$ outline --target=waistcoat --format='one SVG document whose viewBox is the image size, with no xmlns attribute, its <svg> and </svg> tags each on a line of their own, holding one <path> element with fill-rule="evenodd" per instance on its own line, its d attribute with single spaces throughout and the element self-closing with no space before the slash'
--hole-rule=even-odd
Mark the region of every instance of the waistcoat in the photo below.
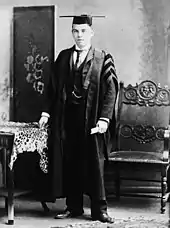
<svg viewBox="0 0 170 228">
<path fill-rule="evenodd" d="M 69 77 L 66 83 L 66 90 L 67 98 L 67 102 L 74 104 L 80 104 L 84 103 L 86 96 L 86 89 L 83 88 L 82 81 L 82 73 L 85 62 L 85 59 L 81 65 L 80 65 L 78 69 L 75 69 L 73 62 L 72 63 L 72 69 L 71 69 Z"/>
</svg>

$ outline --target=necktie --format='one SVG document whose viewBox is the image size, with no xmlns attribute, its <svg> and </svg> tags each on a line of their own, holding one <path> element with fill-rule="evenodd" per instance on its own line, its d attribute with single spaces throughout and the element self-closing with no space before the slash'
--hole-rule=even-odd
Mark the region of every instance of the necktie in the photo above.
<svg viewBox="0 0 170 228">
<path fill-rule="evenodd" d="M 79 69 L 78 68 L 80 64 L 80 56 L 83 51 L 84 50 L 75 50 L 77 54 L 77 56 L 75 64 L 75 69 Z"/>
</svg>

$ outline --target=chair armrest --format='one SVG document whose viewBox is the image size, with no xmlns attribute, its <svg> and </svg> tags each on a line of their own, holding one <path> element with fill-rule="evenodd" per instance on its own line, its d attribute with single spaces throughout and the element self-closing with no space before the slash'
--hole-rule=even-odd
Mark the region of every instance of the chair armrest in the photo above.
<svg viewBox="0 0 170 228">
<path fill-rule="evenodd" d="M 166 129 L 168 130 L 165 130 L 164 135 L 164 147 L 163 156 L 163 160 L 164 162 L 168 162 L 169 158 L 169 151 L 170 147 L 169 147 L 170 133 L 170 129 Z"/>
</svg>

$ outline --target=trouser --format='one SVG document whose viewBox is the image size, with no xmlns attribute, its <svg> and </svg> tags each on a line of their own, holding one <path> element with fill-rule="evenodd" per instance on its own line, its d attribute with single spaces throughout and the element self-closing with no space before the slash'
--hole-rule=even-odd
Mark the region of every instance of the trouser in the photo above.
<svg viewBox="0 0 170 228">
<path fill-rule="evenodd" d="M 66 140 L 64 147 L 64 186 L 66 199 L 66 203 L 67 207 L 70 211 L 79 212 L 83 212 L 83 195 L 88 188 L 88 184 L 93 182 L 93 175 L 88 171 L 93 170 L 93 160 L 90 155 L 87 151 L 87 147 L 86 143 L 87 143 L 84 133 L 84 108 L 80 105 L 72 105 L 67 108 L 65 118 Z M 100 191 L 96 188 L 91 190 L 87 193 L 90 197 L 91 201 L 91 214 L 98 214 L 102 212 L 106 212 L 107 208 L 107 204 L 105 196 L 99 197 L 97 191 Z M 100 164 L 104 167 L 104 158 Z M 92 176 L 92 180 L 88 179 Z"/>
<path fill-rule="evenodd" d="M 87 185 L 93 186 L 93 176 L 91 180 L 87 180 L 86 171 L 85 173 L 86 168 L 83 168 L 84 164 L 81 160 L 80 156 L 75 157 L 73 156 L 72 158 L 67 161 L 66 161 L 65 165 L 67 166 L 66 171 L 66 202 L 67 208 L 71 211 L 78 212 L 82 212 L 83 214 L 83 194 L 87 194 L 90 198 L 91 202 L 91 214 L 96 215 L 107 211 L 107 204 L 106 199 L 104 194 L 102 192 L 102 196 L 103 197 L 99 197 L 99 193 L 101 195 L 99 192 L 100 190 L 96 187 L 95 189 L 91 189 L 87 188 L 90 187 Z M 91 178 L 89 174 L 88 173 L 88 178 Z"/>
</svg>

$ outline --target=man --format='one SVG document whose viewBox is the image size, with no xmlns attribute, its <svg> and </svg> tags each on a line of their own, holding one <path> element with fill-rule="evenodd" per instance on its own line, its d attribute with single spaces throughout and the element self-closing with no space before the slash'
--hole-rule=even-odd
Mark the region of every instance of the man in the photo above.
<svg viewBox="0 0 170 228">
<path fill-rule="evenodd" d="M 61 218 L 76 217 L 83 214 L 83 193 L 87 194 L 91 200 L 91 216 L 93 220 L 98 220 L 102 222 L 106 222 L 113 223 L 114 221 L 107 213 L 107 205 L 104 184 L 104 160 L 107 159 L 110 139 L 110 128 L 114 134 L 113 126 L 115 122 L 114 115 L 114 110 L 118 89 L 118 85 L 113 60 L 111 55 L 93 48 L 91 42 L 94 33 L 92 27 L 92 17 L 88 15 L 73 16 L 72 30 L 72 34 L 75 41 L 75 45 L 68 49 L 61 51 L 57 59 L 54 64 L 53 74 L 49 83 L 46 89 L 46 100 L 42 114 L 39 122 L 41 127 L 48 122 L 50 126 L 49 145 L 49 155 L 51 162 L 48 169 L 52 169 L 53 180 L 56 173 L 56 191 L 60 191 L 66 199 L 66 203 L 67 207 L 65 211 L 60 214 L 57 214 L 55 218 Z M 56 169 L 60 170 L 60 176 L 57 174 Z M 63 176 L 63 181 L 60 177 Z M 61 176 L 61 169 L 63 172 Z"/>
</svg>

